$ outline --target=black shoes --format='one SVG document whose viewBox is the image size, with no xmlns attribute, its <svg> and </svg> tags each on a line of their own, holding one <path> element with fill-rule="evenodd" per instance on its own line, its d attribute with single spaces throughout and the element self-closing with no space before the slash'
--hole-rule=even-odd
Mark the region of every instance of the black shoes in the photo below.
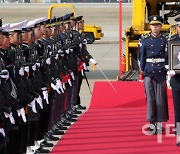
<svg viewBox="0 0 180 154">
<path fill-rule="evenodd" d="M 45 136 L 45 140 L 48 141 L 58 141 L 59 139 L 59 137 L 54 137 L 53 135 L 47 134 Z"/>
<path fill-rule="evenodd" d="M 77 110 L 86 110 L 86 107 L 79 104 L 75 106 Z"/>
<path fill-rule="evenodd" d="M 165 129 L 162 127 L 162 123 L 160 122 L 155 123 L 157 122 L 150 122 L 149 128 L 148 129 L 148 133 L 152 135 L 155 134 L 162 134 Z"/>
<path fill-rule="evenodd" d="M 53 144 L 48 142 L 45 140 L 39 145 L 42 147 L 53 147 Z"/>
<path fill-rule="evenodd" d="M 73 115 L 73 110 L 71 110 L 67 112 L 67 115 L 72 118 L 77 118 L 78 116 L 74 114 Z"/>
<path fill-rule="evenodd" d="M 179 143 L 178 141 L 176 145 L 179 147 L 180 147 L 180 140 Z"/>
<path fill-rule="evenodd" d="M 45 154 L 43 153 L 49 153 L 50 151 L 46 149 L 44 149 L 41 147 L 39 148 L 35 151 L 36 154 L 41 153 Z"/>
<path fill-rule="evenodd" d="M 64 133 L 64 132 L 56 129 L 54 130 L 52 130 L 48 131 L 48 134 L 53 135 L 63 135 Z"/>
<path fill-rule="evenodd" d="M 151 123 L 148 128 L 148 134 L 153 134 L 151 135 L 156 134 L 157 129 L 156 131 L 156 125 Z"/>
<path fill-rule="evenodd" d="M 71 123 L 69 122 L 64 122 L 66 121 L 62 122 L 63 126 L 71 126 Z"/>
<path fill-rule="evenodd" d="M 58 130 L 67 130 L 67 127 L 65 127 L 60 123 L 56 123 L 58 124 L 55 124 L 54 128 Z"/>
</svg>

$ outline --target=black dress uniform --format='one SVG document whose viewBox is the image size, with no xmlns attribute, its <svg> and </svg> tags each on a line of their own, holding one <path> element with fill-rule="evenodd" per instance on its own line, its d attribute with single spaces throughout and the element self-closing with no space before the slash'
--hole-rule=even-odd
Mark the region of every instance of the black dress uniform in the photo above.
<svg viewBox="0 0 180 154">
<path fill-rule="evenodd" d="M 179 114 L 180 110 L 180 74 L 175 74 L 175 75 L 171 77 L 170 81 L 170 85 L 172 88 L 173 99 L 174 105 L 175 122 L 175 126 L 178 121 L 179 124 L 180 120 L 180 112 Z M 176 35 L 172 35 L 169 40 L 170 41 L 175 41 L 180 42 L 180 34 L 174 34 Z M 180 17 L 176 19 L 177 23 L 177 27 L 178 25 L 180 28 Z M 180 132 L 176 132 L 179 134 L 180 134 Z M 178 126 L 179 128 L 180 126 L 180 125 Z"/>
<path fill-rule="evenodd" d="M 140 64 L 140 68 L 143 73 L 144 77 L 145 76 L 144 80 L 146 97 L 147 103 L 147 113 L 146 120 L 150 122 L 164 122 L 168 120 L 169 119 L 168 112 L 167 96 L 166 87 L 166 72 L 165 65 L 167 62 L 167 39 L 161 34 L 158 35 L 160 36 L 155 36 L 151 33 L 142 36 L 139 43 L 139 54 L 138 56 Z M 159 16 L 153 16 L 149 18 L 150 23 L 152 21 L 153 24 L 158 24 L 162 23 L 161 19 L 163 19 Z"/>
</svg>

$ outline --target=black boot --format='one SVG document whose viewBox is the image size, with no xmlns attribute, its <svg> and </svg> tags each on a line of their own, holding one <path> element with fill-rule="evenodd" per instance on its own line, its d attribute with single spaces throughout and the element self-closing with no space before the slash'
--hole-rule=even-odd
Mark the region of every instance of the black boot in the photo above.
<svg viewBox="0 0 180 154">
<path fill-rule="evenodd" d="M 39 148 L 35 151 L 36 154 L 41 153 L 45 154 L 43 153 L 49 153 L 50 151 L 46 149 L 44 149 L 41 147 Z"/>
<path fill-rule="evenodd" d="M 154 122 L 150 122 L 150 126 L 149 124 L 148 130 L 149 132 L 147 133 L 152 134 L 156 134 L 156 130 L 157 132 L 156 127 L 156 123 Z"/>
<path fill-rule="evenodd" d="M 79 104 L 75 106 L 77 110 L 86 110 L 86 107 Z"/>
<path fill-rule="evenodd" d="M 40 146 L 43 147 L 53 147 L 53 144 L 48 142 L 45 140 L 42 142 L 41 142 Z"/>
<path fill-rule="evenodd" d="M 53 135 L 46 133 L 45 137 L 44 135 L 46 141 L 58 141 L 59 139 L 59 137 L 54 137 Z"/>
</svg>

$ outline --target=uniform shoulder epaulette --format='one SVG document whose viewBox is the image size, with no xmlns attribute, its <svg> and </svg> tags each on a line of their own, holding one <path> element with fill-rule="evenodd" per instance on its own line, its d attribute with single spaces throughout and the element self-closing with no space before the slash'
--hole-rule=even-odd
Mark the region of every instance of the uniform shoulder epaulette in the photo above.
<svg viewBox="0 0 180 154">
<path fill-rule="evenodd" d="M 170 34 L 168 33 L 162 33 L 162 36 L 167 39 L 169 39 Z"/>
<path fill-rule="evenodd" d="M 148 34 L 143 34 L 141 35 L 141 39 L 145 39 L 151 36 L 151 33 L 146 33 Z"/>
<path fill-rule="evenodd" d="M 168 41 L 172 41 L 172 40 L 176 39 L 177 35 L 178 34 L 172 34 L 174 35 L 169 35 Z"/>
</svg>

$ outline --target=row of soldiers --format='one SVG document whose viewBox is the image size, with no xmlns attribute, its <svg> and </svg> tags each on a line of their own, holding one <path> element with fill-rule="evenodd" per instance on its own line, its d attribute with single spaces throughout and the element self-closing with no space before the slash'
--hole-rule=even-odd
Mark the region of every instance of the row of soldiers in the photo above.
<svg viewBox="0 0 180 154">
<path fill-rule="evenodd" d="M 0 154 L 47 153 L 50 151 L 44 148 L 53 146 L 54 145 L 47 141 L 55 141 L 60 139 L 52 135 L 62 135 L 67 128 L 71 123 L 76 121 L 78 114 L 81 114 L 85 107 L 80 105 L 80 98 L 79 94 L 83 78 L 86 77 L 85 73 L 90 62 L 96 65 L 96 62 L 87 50 L 86 46 L 87 42 L 82 32 L 84 25 L 84 21 L 82 16 L 74 17 L 73 12 L 57 18 L 48 19 L 44 17 L 30 21 L 25 20 L 18 23 L 2 25 L 2 19 L 0 25 Z"/>
</svg>

